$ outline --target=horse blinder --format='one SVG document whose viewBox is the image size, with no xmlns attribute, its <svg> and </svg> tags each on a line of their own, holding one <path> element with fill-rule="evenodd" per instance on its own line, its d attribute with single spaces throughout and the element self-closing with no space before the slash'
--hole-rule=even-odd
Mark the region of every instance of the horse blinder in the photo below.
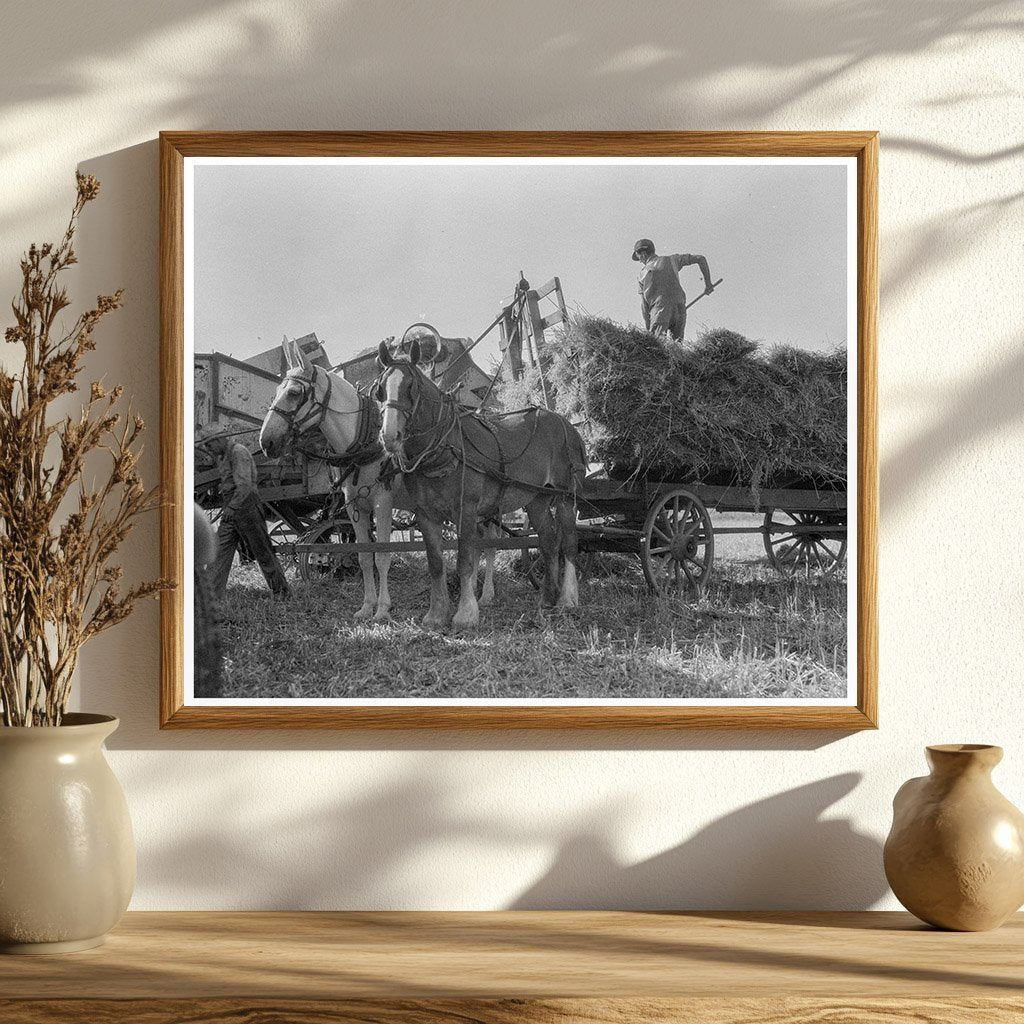
<svg viewBox="0 0 1024 1024">
<path fill-rule="evenodd" d="M 270 409 L 285 421 L 289 436 L 296 440 L 315 419 L 318 426 L 329 404 L 331 391 L 331 379 L 327 377 L 327 388 L 323 399 L 317 399 L 316 395 L 315 372 L 312 380 L 301 378 L 292 382 L 302 386 L 302 395 L 294 409 L 286 410 L 279 407 L 276 399 Z M 307 413 L 301 414 L 308 403 L 310 407 Z"/>
</svg>

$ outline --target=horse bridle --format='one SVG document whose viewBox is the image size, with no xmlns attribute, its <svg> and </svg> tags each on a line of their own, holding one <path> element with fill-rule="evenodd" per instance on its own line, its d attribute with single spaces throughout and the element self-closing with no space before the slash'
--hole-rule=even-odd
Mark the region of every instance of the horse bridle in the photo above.
<svg viewBox="0 0 1024 1024">
<path fill-rule="evenodd" d="M 292 376 L 292 370 L 286 378 L 289 382 L 300 383 L 303 387 L 303 394 L 300 402 L 293 410 L 279 409 L 277 398 L 269 408 L 285 421 L 289 436 L 298 437 L 310 429 L 321 426 L 329 406 L 333 385 L 331 376 L 325 373 L 327 385 L 323 398 L 317 398 L 316 393 L 317 367 L 313 366 L 311 370 L 312 374 L 310 378 Z M 308 402 L 310 408 L 303 415 L 303 410 Z"/>
<path fill-rule="evenodd" d="M 409 389 L 413 396 L 412 402 L 408 404 L 402 402 L 400 397 L 396 399 L 387 398 L 386 387 L 386 381 L 390 373 L 398 367 L 393 366 L 385 368 L 376 382 L 375 395 L 380 405 L 382 411 L 391 409 L 403 415 L 402 430 L 412 420 L 418 410 L 422 395 L 422 388 L 413 385 L 418 383 L 418 375 L 415 367 L 409 364 L 412 371 L 410 375 Z"/>
<path fill-rule="evenodd" d="M 422 399 L 421 372 L 415 364 L 401 362 L 385 368 L 376 384 L 375 395 L 380 403 L 382 410 L 391 409 L 404 417 L 396 439 L 398 446 L 393 454 L 397 456 L 402 472 L 410 472 L 431 455 L 435 453 L 458 421 L 458 413 L 453 400 L 442 392 L 440 409 L 436 420 L 422 431 L 402 433 L 414 420 Z M 408 403 L 401 401 L 401 388 L 397 399 L 386 398 L 386 381 L 390 373 L 406 365 L 410 371 L 409 388 L 413 400 Z M 407 464 L 404 449 L 406 442 L 413 438 L 420 438 L 430 435 L 435 431 L 442 431 L 432 443 L 428 443 L 412 464 Z M 451 420 L 445 424 L 445 413 L 450 409 Z"/>
</svg>

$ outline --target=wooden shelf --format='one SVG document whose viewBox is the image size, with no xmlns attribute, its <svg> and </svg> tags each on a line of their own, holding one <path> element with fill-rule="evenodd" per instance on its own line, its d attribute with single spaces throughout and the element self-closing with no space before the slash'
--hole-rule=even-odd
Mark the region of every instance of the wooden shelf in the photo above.
<svg viewBox="0 0 1024 1024">
<path fill-rule="evenodd" d="M 841 1024 L 906 1021 L 1004 1023 L 1024 1021 L 1024 913 L 993 933 L 936 932 L 903 913 L 633 913 L 591 912 L 423 913 L 137 913 L 128 914 L 103 947 L 73 955 L 0 957 L 0 1019 L 7 1024 L 216 1022 L 220 1024 L 324 1024 L 327 1020 L 402 1024 L 560 1022 L 614 1024 L 780 1024 L 786 1022 Z"/>
</svg>

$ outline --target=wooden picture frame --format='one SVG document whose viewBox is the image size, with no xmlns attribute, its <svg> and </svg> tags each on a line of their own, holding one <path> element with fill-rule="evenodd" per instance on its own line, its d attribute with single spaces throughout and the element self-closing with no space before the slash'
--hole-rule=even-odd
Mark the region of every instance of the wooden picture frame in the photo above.
<svg viewBox="0 0 1024 1024">
<path fill-rule="evenodd" d="M 853 730 L 877 728 L 877 578 L 878 472 L 876 423 L 877 217 L 878 134 L 871 132 L 164 132 L 160 136 L 161 418 L 161 463 L 164 500 L 161 523 L 162 572 L 179 586 L 162 594 L 160 728 L 499 729 L 804 729 Z M 657 704 L 473 705 L 446 703 L 383 706 L 353 701 L 342 706 L 309 706 L 298 702 L 237 706 L 196 704 L 186 699 L 185 518 L 192 514 L 184 492 L 185 359 L 193 355 L 185 350 L 185 163 L 193 158 L 356 157 L 382 158 L 430 157 L 713 158 L 847 158 L 855 162 L 856 236 L 856 356 L 856 480 L 856 678 L 847 703 L 735 704 L 695 705 L 666 702 Z"/>
</svg>

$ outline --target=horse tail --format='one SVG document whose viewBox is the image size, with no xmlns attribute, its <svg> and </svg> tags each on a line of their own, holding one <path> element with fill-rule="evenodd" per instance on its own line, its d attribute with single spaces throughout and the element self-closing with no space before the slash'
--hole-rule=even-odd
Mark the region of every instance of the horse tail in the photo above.
<svg viewBox="0 0 1024 1024">
<path fill-rule="evenodd" d="M 584 440 L 578 430 L 567 421 L 563 421 L 567 448 L 569 452 L 572 470 L 572 481 L 574 494 L 583 488 L 588 466 L 588 456 Z"/>
</svg>

